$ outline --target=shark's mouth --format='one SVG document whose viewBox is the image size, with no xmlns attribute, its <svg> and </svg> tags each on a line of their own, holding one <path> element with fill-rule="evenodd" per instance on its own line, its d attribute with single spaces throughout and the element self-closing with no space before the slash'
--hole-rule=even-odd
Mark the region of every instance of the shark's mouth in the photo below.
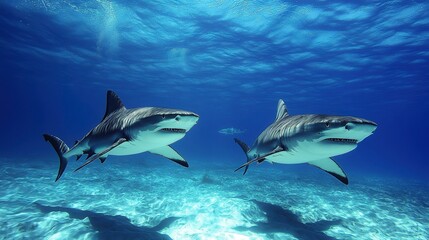
<svg viewBox="0 0 429 240">
<path fill-rule="evenodd" d="M 162 132 L 177 133 L 186 133 L 186 130 L 185 129 L 173 128 L 162 128 L 161 130 Z"/>
<path fill-rule="evenodd" d="M 336 138 L 328 138 L 326 139 L 325 140 L 325 141 L 329 141 L 337 143 L 344 143 L 355 144 L 359 141 L 355 139 Z"/>
</svg>

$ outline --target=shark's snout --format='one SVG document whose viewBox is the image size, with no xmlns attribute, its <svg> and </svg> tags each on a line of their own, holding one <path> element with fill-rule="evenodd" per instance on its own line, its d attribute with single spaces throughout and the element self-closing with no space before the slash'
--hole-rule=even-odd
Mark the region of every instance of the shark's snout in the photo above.
<svg viewBox="0 0 429 240">
<path fill-rule="evenodd" d="M 359 143 L 369 136 L 375 131 L 377 127 L 376 123 L 371 121 L 359 118 L 353 117 L 340 117 L 342 118 L 335 117 L 329 121 L 325 122 L 325 129 L 319 133 L 320 138 L 319 138 L 321 146 L 327 151 L 326 147 L 331 146 L 331 154 L 338 153 L 344 153 L 353 150 L 357 145 Z"/>
<path fill-rule="evenodd" d="M 197 114 L 192 114 L 194 115 L 181 116 L 179 120 L 178 121 L 188 125 L 189 126 L 188 131 L 191 129 L 189 128 L 191 128 L 198 123 L 199 117 Z"/>
<path fill-rule="evenodd" d="M 199 116 L 195 114 L 192 114 L 188 115 L 177 115 L 174 119 L 176 123 L 177 124 L 182 126 L 188 131 L 196 124 L 198 123 L 199 117 Z"/>
<path fill-rule="evenodd" d="M 160 123 L 158 125 L 160 131 L 164 133 L 172 133 L 176 134 L 179 133 L 184 134 L 190 130 L 197 123 L 199 119 L 199 117 L 197 114 L 190 112 L 185 113 L 174 113 L 164 117 Z"/>
<path fill-rule="evenodd" d="M 372 133 L 376 130 L 377 126 L 378 125 L 374 122 L 364 120 L 366 121 L 360 122 L 350 122 L 345 125 L 345 129 L 349 131 L 357 131 L 361 132 Z"/>
<path fill-rule="evenodd" d="M 181 122 L 187 122 L 196 124 L 198 122 L 199 118 L 199 116 L 198 115 L 193 113 L 194 114 L 186 115 L 177 115 L 175 118 L 176 121 Z"/>
</svg>

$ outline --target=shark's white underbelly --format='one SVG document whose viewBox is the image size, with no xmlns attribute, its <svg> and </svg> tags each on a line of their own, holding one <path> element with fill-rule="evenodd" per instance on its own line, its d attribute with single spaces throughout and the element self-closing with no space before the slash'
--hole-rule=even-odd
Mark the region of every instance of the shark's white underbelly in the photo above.
<svg viewBox="0 0 429 240">
<path fill-rule="evenodd" d="M 296 164 L 305 163 L 317 160 L 324 158 L 326 158 L 326 156 L 310 154 L 303 152 L 284 151 L 268 156 L 265 161 L 274 163 L 285 164 Z"/>
<path fill-rule="evenodd" d="M 108 155 L 114 155 L 119 156 L 136 154 L 145 152 L 152 149 L 161 147 L 161 145 L 158 145 L 146 143 L 126 142 L 117 147 L 109 152 Z"/>
<path fill-rule="evenodd" d="M 109 152 L 108 155 L 114 155 L 119 156 L 137 154 L 141 153 L 162 147 L 173 143 L 179 140 L 185 136 L 185 134 L 172 134 L 153 132 L 142 132 L 131 141 L 123 143 Z"/>
</svg>

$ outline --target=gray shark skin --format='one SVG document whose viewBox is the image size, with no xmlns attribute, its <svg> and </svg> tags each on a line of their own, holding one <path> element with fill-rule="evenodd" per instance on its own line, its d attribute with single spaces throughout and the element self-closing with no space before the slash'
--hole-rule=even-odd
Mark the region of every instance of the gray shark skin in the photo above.
<svg viewBox="0 0 429 240">
<path fill-rule="evenodd" d="M 112 91 L 107 91 L 107 97 L 106 112 L 101 122 L 70 148 L 59 138 L 48 134 L 44 134 L 44 139 L 50 143 L 54 148 L 58 155 L 60 160 L 60 167 L 55 181 L 59 180 L 63 173 L 70 157 L 75 156 L 79 159 L 82 155 L 86 154 L 87 158 L 85 163 L 74 171 L 76 171 L 87 165 L 98 158 L 103 164 L 108 155 L 115 155 L 119 156 L 136 154 L 146 152 L 146 151 L 163 156 L 187 168 L 189 164 L 169 145 L 183 138 L 188 131 L 197 123 L 199 116 L 192 112 L 182 110 L 152 107 L 128 109 L 124 106 L 119 97 Z"/>
<path fill-rule="evenodd" d="M 345 184 L 348 184 L 348 178 L 344 172 L 332 158 L 332 157 L 349 152 L 356 148 L 358 144 L 373 133 L 377 127 L 377 124 L 371 121 L 360 118 L 348 116 L 338 116 L 314 114 L 302 115 L 289 115 L 283 100 L 280 99 L 278 104 L 277 113 L 275 121 L 264 130 L 258 137 L 251 148 L 238 139 L 234 139 L 241 147 L 245 153 L 247 158 L 247 162 L 234 171 L 245 168 L 243 175 L 247 172 L 249 165 L 255 162 L 261 163 L 265 161 L 270 163 L 293 164 L 307 163 L 323 170 L 332 175 Z"/>
</svg>

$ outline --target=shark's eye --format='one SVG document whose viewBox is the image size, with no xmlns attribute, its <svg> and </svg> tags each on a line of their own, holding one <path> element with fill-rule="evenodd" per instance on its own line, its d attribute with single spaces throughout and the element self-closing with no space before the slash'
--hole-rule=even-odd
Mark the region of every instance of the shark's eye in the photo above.
<svg viewBox="0 0 429 240">
<path fill-rule="evenodd" d="M 325 123 L 326 127 L 329 127 L 330 126 L 329 122 L 327 122 Z"/>
<path fill-rule="evenodd" d="M 160 116 L 163 118 L 161 119 L 165 119 L 166 116 L 164 114 Z"/>
</svg>

